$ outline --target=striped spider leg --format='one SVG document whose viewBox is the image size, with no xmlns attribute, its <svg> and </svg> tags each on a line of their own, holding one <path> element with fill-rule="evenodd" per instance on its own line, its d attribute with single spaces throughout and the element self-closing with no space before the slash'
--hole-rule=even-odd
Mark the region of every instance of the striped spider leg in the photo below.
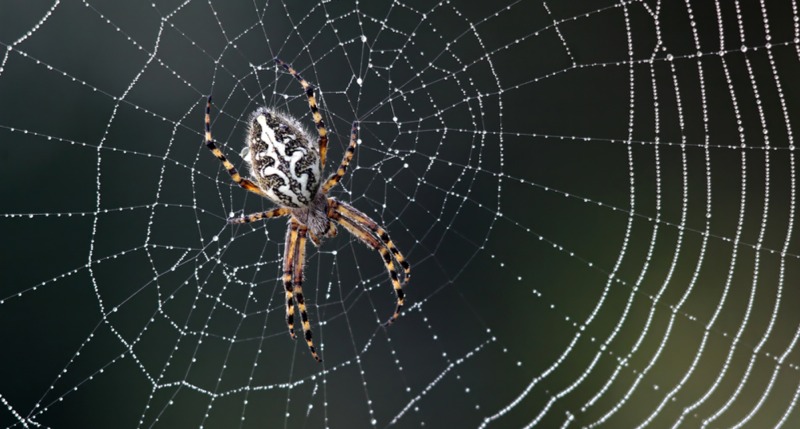
<svg viewBox="0 0 800 429">
<path fill-rule="evenodd" d="M 322 362 L 315 346 L 302 287 L 306 240 L 310 239 L 315 246 L 320 246 L 323 239 L 336 236 L 336 224 L 341 225 L 359 240 L 378 252 L 381 256 L 390 278 L 397 298 L 396 308 L 387 325 L 397 319 L 405 303 L 403 287 L 410 279 L 410 267 L 383 227 L 349 204 L 327 197 L 328 192 L 341 180 L 354 156 L 358 141 L 358 123 L 354 122 L 351 130 L 350 141 L 339 167 L 325 182 L 321 180 L 327 153 L 328 133 L 317 105 L 314 87 L 288 64 L 276 58 L 275 62 L 295 78 L 304 89 L 318 136 L 316 143 L 295 118 L 270 107 L 260 107 L 251 114 L 248 121 L 247 146 L 241 154 L 249 168 L 250 178 L 244 178 L 226 158 L 213 140 L 210 121 L 211 97 L 207 101 L 205 116 L 205 144 L 222 164 L 236 184 L 275 203 L 278 207 L 265 211 L 228 219 L 230 224 L 244 224 L 288 215 L 289 219 L 285 240 L 282 277 L 285 293 L 286 321 L 291 338 L 296 338 L 294 327 L 296 306 L 299 311 L 304 337 L 313 359 Z M 403 282 L 399 279 L 397 264 L 403 269 Z"/>
<path fill-rule="evenodd" d="M 329 216 L 333 219 L 366 245 L 379 252 L 383 260 L 393 285 L 397 300 L 396 308 L 390 319 L 385 323 L 389 325 L 397 319 L 404 305 L 405 297 L 403 285 L 407 284 L 410 278 L 410 266 L 402 254 L 395 246 L 388 234 L 374 221 L 366 215 L 348 204 L 329 198 L 328 202 L 332 212 Z M 403 269 L 404 273 L 403 283 L 401 283 L 394 264 L 393 257 Z"/>
</svg>

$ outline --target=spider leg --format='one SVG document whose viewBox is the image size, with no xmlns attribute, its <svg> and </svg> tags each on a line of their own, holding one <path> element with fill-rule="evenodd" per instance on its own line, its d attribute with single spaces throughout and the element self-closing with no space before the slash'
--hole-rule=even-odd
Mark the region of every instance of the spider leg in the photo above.
<svg viewBox="0 0 800 429">
<path fill-rule="evenodd" d="M 292 219 L 287 230 L 285 241 L 285 245 L 283 261 L 283 274 L 282 278 L 285 289 L 286 315 L 286 320 L 291 338 L 293 339 L 297 338 L 294 332 L 294 293 L 292 281 L 294 263 L 296 252 L 296 248 L 298 240 L 298 223 Z"/>
<path fill-rule="evenodd" d="M 358 121 L 354 121 L 352 125 L 350 143 L 347 148 L 341 164 L 335 173 L 328 178 L 321 188 L 321 192 L 325 194 L 340 181 L 345 174 L 350 163 L 353 158 L 357 144 Z"/>
<path fill-rule="evenodd" d="M 331 237 L 331 238 L 336 236 L 338 232 L 333 222 L 329 222 L 328 229 L 326 233 L 326 237 Z"/>
<path fill-rule="evenodd" d="M 294 276 L 292 282 L 297 303 L 300 311 L 304 336 L 306 342 L 312 356 L 316 361 L 321 362 L 322 360 L 317 353 L 312 338 L 313 337 L 302 290 L 303 274 L 307 228 L 305 225 L 300 224 L 297 232 L 298 236 L 296 253 L 296 257 L 294 263 Z"/>
<path fill-rule="evenodd" d="M 281 207 L 274 209 L 258 213 L 254 213 L 249 215 L 244 215 L 240 217 L 229 218 L 227 221 L 230 224 L 241 224 L 254 222 L 269 218 L 287 216 L 290 212 L 289 208 Z"/>
<path fill-rule="evenodd" d="M 308 236 L 311 240 L 315 247 L 319 247 L 321 245 L 321 241 L 319 237 L 315 234 L 309 231 L 308 234 Z"/>
<path fill-rule="evenodd" d="M 326 129 L 321 115 L 319 111 L 314 93 L 314 86 L 309 83 L 294 69 L 288 64 L 276 57 L 274 61 L 297 79 L 304 89 L 308 98 L 308 102 L 316 128 L 317 128 L 319 135 L 318 145 L 321 159 L 321 165 L 324 169 L 326 159 L 328 138 Z"/>
<path fill-rule="evenodd" d="M 380 253 L 392 282 L 397 299 L 397 303 L 395 311 L 391 317 L 386 323 L 390 324 L 397 319 L 404 305 L 405 295 L 402 284 L 407 284 L 410 277 L 410 267 L 384 230 L 366 215 L 349 205 L 329 198 L 329 216 L 335 220 L 360 240 Z M 400 282 L 392 259 L 392 255 L 403 268 L 405 274 L 403 283 Z"/>
<path fill-rule="evenodd" d="M 209 95 L 207 102 L 205 117 L 205 144 L 223 165 L 230 175 L 233 181 L 243 188 L 258 195 L 265 196 L 264 192 L 255 184 L 251 181 L 241 176 L 236 169 L 227 159 L 221 151 L 216 145 L 212 137 L 211 130 L 211 123 L 210 119 L 211 103 L 212 97 Z"/>
<path fill-rule="evenodd" d="M 334 222 L 329 222 L 327 228 L 324 233 L 320 236 L 308 230 L 308 236 L 311 240 L 315 247 L 320 247 L 322 242 L 322 238 L 329 238 L 337 236 L 337 230 L 335 226 Z"/>
<path fill-rule="evenodd" d="M 331 199 L 335 204 L 335 210 L 349 218 L 358 222 L 367 228 L 380 238 L 403 269 L 405 277 L 403 282 L 407 284 L 411 277 L 410 266 L 400 251 L 396 247 L 386 231 L 373 220 L 365 214 L 359 210 L 346 203 Z"/>
</svg>

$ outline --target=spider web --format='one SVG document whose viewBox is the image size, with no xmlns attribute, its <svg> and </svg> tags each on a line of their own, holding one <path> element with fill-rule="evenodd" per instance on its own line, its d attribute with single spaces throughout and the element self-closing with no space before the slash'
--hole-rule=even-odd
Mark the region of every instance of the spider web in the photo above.
<svg viewBox="0 0 800 429">
<path fill-rule="evenodd" d="M 800 252 L 797 235 L 795 143 L 799 101 L 800 17 L 797 1 L 465 2 L 285 2 L 161 1 L 153 2 L 59 1 L 0 4 L 0 156 L 4 182 L 0 220 L 4 237 L 0 283 L 0 421 L 3 427 L 389 427 L 800 427 L 800 313 Z M 308 251 L 305 288 L 311 321 L 324 363 L 313 362 L 303 341 L 292 341 L 287 334 L 280 276 L 285 220 L 230 227 L 225 218 L 272 207 L 236 186 L 201 142 L 205 96 L 214 94 L 213 134 L 238 168 L 247 116 L 260 105 L 274 106 L 313 126 L 302 88 L 271 61 L 277 55 L 317 86 L 322 113 L 331 132 L 328 171 L 342 158 L 352 120 L 361 121 L 360 144 L 348 174 L 332 194 L 382 223 L 413 267 L 406 310 L 395 326 L 381 326 L 394 307 L 394 294 L 380 258 L 345 232 Z"/>
</svg>

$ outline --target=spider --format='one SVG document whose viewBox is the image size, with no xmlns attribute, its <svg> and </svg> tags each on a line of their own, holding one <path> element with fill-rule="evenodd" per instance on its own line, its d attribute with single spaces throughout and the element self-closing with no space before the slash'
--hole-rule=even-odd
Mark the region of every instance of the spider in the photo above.
<svg viewBox="0 0 800 429">
<path fill-rule="evenodd" d="M 354 155 L 357 144 L 358 121 L 353 121 L 349 145 L 337 170 L 322 184 L 320 178 L 326 162 L 328 135 L 314 95 L 315 88 L 287 63 L 275 57 L 275 62 L 295 78 L 304 89 L 318 134 L 317 146 L 312 145 L 312 138 L 294 118 L 268 107 L 259 107 L 250 115 L 246 146 L 241 154 L 248 165 L 252 180 L 242 177 L 217 146 L 211 134 L 211 96 L 208 97 L 205 115 L 205 144 L 224 166 L 234 182 L 244 189 L 268 199 L 279 206 L 270 210 L 228 219 L 228 224 L 244 224 L 277 217 L 289 216 L 284 250 L 282 279 L 285 290 L 286 321 L 291 339 L 295 339 L 294 324 L 295 300 L 300 312 L 305 340 L 312 356 L 318 362 L 322 361 L 315 348 L 302 288 L 306 240 L 308 236 L 315 246 L 320 246 L 323 238 L 334 237 L 337 232 L 334 222 L 340 225 L 365 244 L 380 253 L 393 285 L 397 300 L 395 311 L 386 324 L 390 324 L 397 319 L 404 305 L 403 285 L 410 279 L 410 267 L 385 230 L 367 215 L 348 204 L 326 196 L 330 190 L 343 178 Z M 395 267 L 395 261 L 404 269 L 404 276 L 402 285 Z"/>
</svg>

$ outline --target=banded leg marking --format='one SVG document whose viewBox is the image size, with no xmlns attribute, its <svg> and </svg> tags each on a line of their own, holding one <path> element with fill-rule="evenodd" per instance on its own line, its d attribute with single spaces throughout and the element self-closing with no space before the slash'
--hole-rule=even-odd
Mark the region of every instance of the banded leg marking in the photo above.
<svg viewBox="0 0 800 429">
<path fill-rule="evenodd" d="M 289 209 L 284 207 L 280 207 L 275 209 L 234 218 L 230 218 L 226 221 L 230 224 L 241 224 L 250 223 L 270 218 L 286 216 L 290 213 Z"/>
<path fill-rule="evenodd" d="M 380 253 L 393 285 L 397 300 L 396 308 L 390 319 L 386 323 L 387 325 L 393 323 L 398 317 L 404 306 L 405 294 L 397 272 L 392 259 L 392 255 L 398 255 L 400 251 L 395 252 L 390 250 L 393 246 L 388 236 L 383 230 L 378 227 L 379 231 L 384 232 L 377 237 L 371 233 L 371 229 L 358 220 L 347 215 L 350 210 L 342 210 L 343 204 L 332 200 L 334 211 L 331 216 L 352 234 L 360 240 Z M 404 271 L 407 273 L 403 283 L 407 283 L 410 271 L 410 267 Z M 403 260 L 404 269 L 408 264 Z M 377 239 L 385 235 L 387 239 Z M 357 212 L 365 217 L 364 213 Z"/>
<path fill-rule="evenodd" d="M 298 239 L 296 253 L 296 258 L 294 268 L 293 286 L 298 307 L 300 311 L 302 326 L 305 340 L 312 356 L 316 361 L 321 362 L 322 360 L 317 353 L 313 341 L 313 337 L 302 290 L 304 261 L 305 259 L 305 249 L 307 229 L 306 225 L 299 225 L 298 234 Z"/>
<path fill-rule="evenodd" d="M 309 107 L 312 113 L 313 120 L 318 131 L 319 135 L 318 145 L 320 154 L 322 168 L 324 169 L 326 159 L 328 138 L 326 129 L 321 115 L 319 111 L 314 92 L 315 88 L 307 81 L 293 68 L 287 63 L 276 57 L 274 60 L 278 66 L 283 68 L 298 80 L 307 95 Z"/>
<path fill-rule="evenodd" d="M 295 256 L 298 237 L 298 223 L 292 219 L 287 230 L 285 241 L 285 245 L 283 261 L 283 269 L 282 278 L 285 290 L 286 322 L 292 339 L 296 338 L 294 331 L 294 294 L 292 280 Z"/>
<path fill-rule="evenodd" d="M 210 116 L 212 96 L 208 96 L 205 116 L 205 143 L 208 148 L 217 158 L 223 165 L 231 177 L 233 181 L 243 188 L 258 195 L 265 196 L 265 193 L 255 184 L 251 181 L 242 177 L 233 165 L 227 159 L 215 143 L 212 137 Z"/>
<path fill-rule="evenodd" d="M 353 158 L 357 144 L 358 121 L 354 121 L 352 125 L 350 141 L 342 161 L 339 167 L 335 173 L 329 177 L 322 187 L 322 192 L 325 194 L 340 181 L 345 174 L 350 163 Z"/>
<path fill-rule="evenodd" d="M 371 231 L 384 242 L 404 271 L 404 284 L 409 282 L 411 274 L 409 264 L 390 238 L 387 232 L 372 219 L 362 212 L 346 203 L 340 202 L 334 200 L 336 204 L 336 210 L 342 213 L 346 216 L 362 224 Z"/>
</svg>

